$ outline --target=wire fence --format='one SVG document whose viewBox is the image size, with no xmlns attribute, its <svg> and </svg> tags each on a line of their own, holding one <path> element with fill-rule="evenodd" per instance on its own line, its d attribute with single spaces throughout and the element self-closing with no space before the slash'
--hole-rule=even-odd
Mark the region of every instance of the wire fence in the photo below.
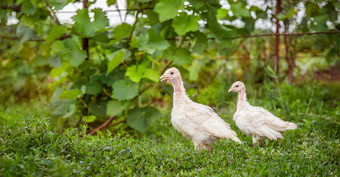
<svg viewBox="0 0 340 177">
<path fill-rule="evenodd" d="M 276 72 L 278 72 L 279 68 L 279 62 L 278 64 L 279 56 L 279 50 L 278 46 L 279 42 L 279 38 L 282 36 L 291 36 L 314 35 L 329 35 L 336 34 L 340 33 L 340 31 L 336 30 L 332 31 L 316 32 L 310 32 L 288 33 L 281 33 L 277 30 L 274 33 L 260 34 L 249 35 L 237 36 L 222 38 L 224 40 L 232 40 L 241 39 L 254 38 L 271 37 L 275 37 L 275 57 L 273 57 L 278 59 L 274 59 L 276 67 Z M 120 9 L 117 6 L 116 9 L 111 9 L 103 10 L 104 12 L 111 13 L 118 13 L 119 16 L 122 20 L 121 13 L 122 12 L 128 12 L 133 11 L 138 12 L 142 12 L 146 10 L 150 10 L 154 9 L 150 7 L 142 8 Z M 20 12 L 22 7 L 18 6 L 0 6 L 0 9 L 13 10 L 11 11 Z M 88 54 L 88 44 L 89 38 L 84 38 L 82 41 L 83 50 L 86 50 Z M 10 40 L 19 40 L 21 39 L 17 36 L 10 36 L 2 35 L 0 38 Z M 78 12 L 74 11 L 63 11 L 62 10 L 53 12 L 55 14 L 74 14 Z M 35 42 L 43 42 L 46 40 L 44 39 L 37 38 L 33 38 L 28 40 L 28 41 Z M 279 14 L 281 10 L 280 6 L 281 0 L 277 0 L 277 7 L 276 16 Z M 87 5 L 87 0 L 83 0 L 83 8 L 88 8 Z M 184 39 L 174 38 L 166 38 L 166 40 L 182 40 Z M 71 37 L 71 35 L 69 35 L 61 38 L 61 39 L 65 39 Z M 215 37 L 211 37 L 207 39 L 210 40 L 216 40 L 216 38 Z M 276 29 L 280 28 L 280 27 L 279 23 L 276 23 Z M 188 38 L 187 38 L 183 40 L 193 40 Z M 121 39 L 127 41 L 130 39 L 126 38 L 128 39 Z M 126 20 L 127 13 L 125 14 L 125 18 Z M 110 40 L 114 40 L 114 38 L 110 38 Z"/>
</svg>

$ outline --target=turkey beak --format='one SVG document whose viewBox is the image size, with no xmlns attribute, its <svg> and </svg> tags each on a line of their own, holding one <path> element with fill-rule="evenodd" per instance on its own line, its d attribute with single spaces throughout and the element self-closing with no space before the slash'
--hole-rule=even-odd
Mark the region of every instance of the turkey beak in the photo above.
<svg viewBox="0 0 340 177">
<path fill-rule="evenodd" d="M 231 87 L 228 91 L 229 92 L 233 91 Z"/>
<path fill-rule="evenodd" d="M 161 82 L 166 81 L 170 79 L 165 76 L 163 74 L 160 78 L 160 80 L 163 81 Z"/>
</svg>

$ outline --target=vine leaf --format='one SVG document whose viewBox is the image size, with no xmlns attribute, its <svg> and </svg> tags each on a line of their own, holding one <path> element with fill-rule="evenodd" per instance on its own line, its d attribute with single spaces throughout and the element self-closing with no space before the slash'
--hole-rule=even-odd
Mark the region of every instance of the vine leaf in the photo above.
<svg viewBox="0 0 340 177">
<path fill-rule="evenodd" d="M 115 4 L 116 2 L 116 0 L 107 0 L 107 5 L 110 6 Z"/>
<path fill-rule="evenodd" d="M 36 12 L 36 8 L 31 1 L 27 0 L 25 1 L 23 1 L 21 5 L 21 10 L 23 13 L 31 15 L 35 13 Z"/>
<path fill-rule="evenodd" d="M 199 17 L 192 15 L 186 15 L 188 14 L 184 12 L 179 15 L 180 16 L 175 17 L 175 18 L 172 23 L 172 27 L 174 28 L 176 33 L 179 35 L 183 35 L 188 32 L 191 31 L 197 31 L 199 26 L 198 20 L 200 19 Z"/>
<path fill-rule="evenodd" d="M 106 74 L 107 75 L 116 67 L 123 61 L 125 55 L 125 51 L 124 50 L 120 50 L 115 52 L 114 51 L 113 55 L 110 60 L 108 64 L 108 66 Z"/>
<path fill-rule="evenodd" d="M 154 11 L 158 13 L 159 14 L 159 18 L 160 22 L 163 22 L 169 19 L 171 19 L 175 17 L 178 13 L 178 9 L 179 10 L 184 8 L 184 0 L 161 0 L 161 1 L 157 3 L 154 9 Z"/>
<path fill-rule="evenodd" d="M 112 87 L 113 89 L 113 95 L 116 99 L 120 101 L 123 100 L 129 100 L 133 98 L 138 95 L 138 93 L 139 87 L 137 83 L 132 82 L 128 80 L 118 80 L 114 82 Z"/>
<path fill-rule="evenodd" d="M 113 30 L 113 35 L 116 41 L 118 41 L 122 39 L 123 38 L 129 37 L 133 30 L 133 28 L 130 24 L 124 23 L 121 24 L 115 27 L 114 32 Z"/>
<path fill-rule="evenodd" d="M 48 2 L 53 8 L 54 6 L 54 10 L 60 10 L 68 3 L 67 0 L 48 0 Z"/>
<path fill-rule="evenodd" d="M 107 107 L 106 112 L 107 116 L 118 116 L 122 114 L 123 112 L 124 111 L 128 109 L 131 104 L 131 102 L 127 101 L 120 101 L 114 100 L 110 100 L 107 105 Z"/>
<path fill-rule="evenodd" d="M 105 14 L 100 8 L 96 8 L 91 11 L 94 13 L 94 19 L 92 23 L 89 16 L 89 14 L 88 9 L 84 8 L 86 9 L 77 10 L 76 13 L 76 15 L 72 17 L 75 22 L 74 27 L 76 31 L 80 34 L 85 36 L 86 37 L 92 37 L 96 34 L 95 33 L 101 30 L 104 30 L 109 24 L 108 18 L 107 18 Z"/>
<path fill-rule="evenodd" d="M 51 103 L 52 115 L 54 116 L 65 117 L 70 117 L 75 111 L 74 99 L 60 99 L 59 96 L 63 93 L 63 89 L 61 88 L 59 88 L 54 91 L 54 92 L 51 99 Z"/>
<path fill-rule="evenodd" d="M 71 66 L 77 67 L 84 61 L 87 56 L 85 52 L 86 51 L 81 50 L 80 46 L 80 42 L 78 38 L 79 37 L 74 36 L 74 37 L 61 41 L 57 41 L 53 43 L 51 47 L 54 52 L 60 56 L 63 60 L 68 61 L 69 61 Z"/>
<path fill-rule="evenodd" d="M 92 23 L 93 26 L 96 32 L 102 30 L 104 30 L 108 25 L 109 27 L 109 21 L 105 13 L 104 11 L 103 13 L 103 10 L 99 8 L 96 8 L 91 11 L 94 13 L 94 19 Z"/>
<path fill-rule="evenodd" d="M 24 24 L 20 23 L 19 24 L 16 30 L 17 37 L 18 35 L 21 39 L 20 42 L 23 43 L 28 40 L 35 36 L 36 35 L 35 31 L 28 27 L 23 25 Z"/>
<path fill-rule="evenodd" d="M 205 34 L 204 34 L 200 32 L 196 32 L 194 33 L 195 37 L 193 41 L 192 53 L 193 52 L 198 54 L 202 54 L 204 51 L 208 46 L 208 39 Z"/>
<path fill-rule="evenodd" d="M 80 96 L 82 95 L 82 91 L 78 89 L 74 89 L 72 90 L 66 90 L 59 95 L 59 99 L 75 99 Z"/>
<path fill-rule="evenodd" d="M 90 116 L 84 116 L 83 115 L 82 120 L 89 123 L 90 122 L 95 122 L 93 121 L 97 118 L 93 115 L 88 115 Z"/>
<path fill-rule="evenodd" d="M 237 17 L 250 17 L 250 11 L 246 8 L 246 4 L 241 2 L 238 2 L 236 3 L 231 6 L 231 10 L 234 16 Z"/>
<path fill-rule="evenodd" d="M 143 63 L 139 65 L 133 65 L 128 68 L 126 72 L 126 76 L 130 78 L 130 80 L 135 81 L 133 82 L 139 83 L 142 78 L 145 78 L 150 80 L 154 82 L 158 82 L 160 76 L 158 73 L 158 72 L 151 68 L 148 68 L 146 65 L 146 63 Z"/>
<path fill-rule="evenodd" d="M 144 33 L 138 36 L 139 43 L 138 46 L 139 50 L 144 50 L 148 53 L 153 54 L 156 50 L 160 50 L 161 51 L 167 49 L 170 45 L 160 34 L 156 33 L 155 29 L 149 29 L 147 33 Z"/>
<path fill-rule="evenodd" d="M 54 41 L 54 40 L 59 38 L 66 32 L 67 28 L 66 26 L 53 26 L 51 29 L 50 33 L 48 34 L 46 38 L 46 42 L 50 43 L 50 42 Z"/>
<path fill-rule="evenodd" d="M 138 107 L 128 112 L 127 123 L 129 126 L 141 132 L 145 132 L 147 129 L 152 119 L 156 119 L 160 117 L 161 115 L 159 111 L 156 108 L 149 106 L 145 107 Z"/>
<path fill-rule="evenodd" d="M 85 85 L 86 87 L 86 93 L 92 95 L 96 95 L 102 92 L 103 88 L 102 84 L 101 83 L 101 75 L 94 75 L 90 77 L 90 81 Z"/>
<path fill-rule="evenodd" d="M 172 60 L 174 63 L 175 64 L 180 66 L 183 65 L 191 63 L 192 59 L 192 58 L 188 49 L 185 48 L 172 46 L 173 47 L 171 47 L 164 51 L 163 56 L 164 58 Z"/>
<path fill-rule="evenodd" d="M 143 65 L 133 65 L 129 67 L 128 67 L 126 72 L 126 76 L 130 78 L 130 80 L 134 82 L 139 83 L 142 78 L 144 73 L 146 69 Z"/>
</svg>

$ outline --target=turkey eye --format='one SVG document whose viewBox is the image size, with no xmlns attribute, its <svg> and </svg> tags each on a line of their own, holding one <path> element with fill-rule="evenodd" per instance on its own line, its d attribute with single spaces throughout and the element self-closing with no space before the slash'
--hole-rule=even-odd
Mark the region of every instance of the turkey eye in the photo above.
<svg viewBox="0 0 340 177">
<path fill-rule="evenodd" d="M 169 74 L 173 75 L 175 73 L 172 72 Z"/>
<path fill-rule="evenodd" d="M 235 86 L 238 87 L 238 85 Z"/>
</svg>

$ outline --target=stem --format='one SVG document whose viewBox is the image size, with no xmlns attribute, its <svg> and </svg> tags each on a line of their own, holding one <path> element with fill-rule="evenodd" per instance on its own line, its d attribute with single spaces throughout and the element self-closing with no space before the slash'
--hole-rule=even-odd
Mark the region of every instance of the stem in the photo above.
<svg viewBox="0 0 340 177">
<path fill-rule="evenodd" d="M 279 72 L 279 51 L 280 35 L 280 26 L 279 19 L 277 17 L 281 11 L 281 0 L 276 0 L 276 10 L 275 14 L 276 24 L 275 43 L 275 49 L 274 53 L 275 53 L 274 57 L 274 61 L 276 74 L 280 73 Z"/>
<path fill-rule="evenodd" d="M 92 135 L 96 133 L 98 131 L 107 126 L 114 118 L 114 116 L 111 117 L 105 122 L 101 125 L 88 134 L 88 135 Z"/>
<path fill-rule="evenodd" d="M 309 101 L 305 114 L 308 114 L 310 106 L 310 105 L 312 102 L 313 97 L 315 88 L 316 83 L 315 85 L 316 81 L 314 80 L 312 91 L 311 96 L 309 100 Z"/>
<path fill-rule="evenodd" d="M 138 22 L 138 18 L 140 11 L 137 11 L 136 15 L 135 16 L 135 21 L 133 25 L 132 26 L 133 31 L 132 29 L 131 33 L 129 37 L 129 41 L 131 41 L 131 39 L 135 30 L 137 22 Z"/>
<path fill-rule="evenodd" d="M 47 0 L 45 0 L 45 3 L 47 7 L 48 11 L 49 11 L 52 18 L 55 22 L 56 24 L 61 25 L 61 24 L 58 18 L 57 17 L 57 16 L 54 11 L 50 6 Z"/>
<path fill-rule="evenodd" d="M 117 10 L 119 15 L 120 21 L 122 24 L 122 19 L 121 12 L 118 5 L 118 2 L 116 2 L 115 6 L 116 4 L 116 8 Z"/>
<path fill-rule="evenodd" d="M 78 97 L 78 98 L 87 109 L 88 111 L 88 115 L 91 111 L 91 108 L 85 103 L 81 97 Z"/>
<path fill-rule="evenodd" d="M 109 94 L 105 88 L 103 90 L 104 94 L 111 98 L 112 99 L 113 99 L 111 95 Z"/>
<path fill-rule="evenodd" d="M 275 75 L 275 79 L 279 92 L 280 99 L 280 103 L 283 109 L 285 117 L 286 116 L 287 116 L 285 107 L 283 103 L 283 99 L 281 91 L 280 83 L 279 83 L 277 75 Z"/>
</svg>

